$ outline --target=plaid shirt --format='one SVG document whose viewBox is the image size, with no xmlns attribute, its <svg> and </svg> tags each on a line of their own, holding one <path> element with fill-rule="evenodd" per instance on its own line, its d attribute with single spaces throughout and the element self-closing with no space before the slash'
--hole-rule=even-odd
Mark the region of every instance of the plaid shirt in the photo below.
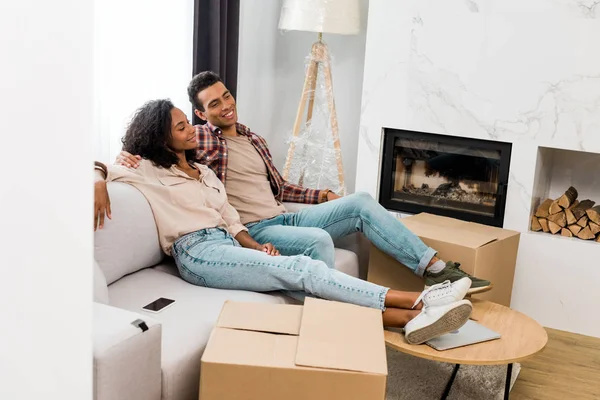
<svg viewBox="0 0 600 400">
<path fill-rule="evenodd" d="M 314 189 L 308 189 L 285 181 L 274 165 L 265 139 L 254 133 L 247 126 L 237 123 L 236 127 L 239 134 L 250 137 L 251 142 L 264 161 L 268 171 L 271 188 L 276 199 L 281 202 L 292 202 L 314 204 L 319 202 L 321 191 Z M 196 154 L 198 162 L 207 166 L 212 169 L 219 179 L 225 184 L 227 173 L 227 164 L 228 158 L 227 143 L 222 134 L 222 130 L 209 123 L 195 126 L 198 144 L 198 148 Z"/>
</svg>

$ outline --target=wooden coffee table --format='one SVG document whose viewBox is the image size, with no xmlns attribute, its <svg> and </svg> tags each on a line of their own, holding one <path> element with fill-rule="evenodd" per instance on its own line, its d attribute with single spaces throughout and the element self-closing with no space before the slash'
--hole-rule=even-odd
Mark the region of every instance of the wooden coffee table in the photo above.
<svg viewBox="0 0 600 400">
<path fill-rule="evenodd" d="M 509 398 L 511 376 L 513 363 L 522 361 L 541 351 L 546 345 L 548 338 L 545 329 L 538 323 L 526 315 L 495 303 L 471 298 L 473 309 L 471 319 L 501 334 L 500 339 L 490 341 L 444 351 L 438 351 L 425 344 L 421 345 L 411 345 L 406 342 L 403 334 L 395 331 L 385 330 L 385 341 L 388 346 L 404 353 L 426 359 L 456 364 L 441 399 L 446 399 L 450 392 L 455 378 L 461 364 L 474 365 L 508 365 L 505 387 L 504 398 Z"/>
</svg>

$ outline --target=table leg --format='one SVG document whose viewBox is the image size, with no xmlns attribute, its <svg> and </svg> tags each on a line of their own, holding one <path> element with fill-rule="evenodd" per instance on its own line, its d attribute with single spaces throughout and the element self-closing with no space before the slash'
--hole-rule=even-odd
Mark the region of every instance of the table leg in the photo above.
<svg viewBox="0 0 600 400">
<path fill-rule="evenodd" d="M 458 371 L 460 366 L 460 364 L 456 364 L 454 368 L 449 381 L 448 382 L 444 392 L 442 396 L 442 400 L 443 400 L 447 399 Z"/>
<path fill-rule="evenodd" d="M 510 387 L 512 375 L 512 371 L 513 365 L 511 362 L 507 367 L 507 374 L 506 378 L 504 395 L 504 399 L 507 400 L 509 399 L 510 391 Z"/>
</svg>

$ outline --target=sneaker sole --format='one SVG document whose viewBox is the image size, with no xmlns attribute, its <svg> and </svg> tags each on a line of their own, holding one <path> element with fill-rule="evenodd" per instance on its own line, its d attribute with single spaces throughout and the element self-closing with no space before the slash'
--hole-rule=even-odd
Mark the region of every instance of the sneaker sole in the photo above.
<svg viewBox="0 0 600 400">
<path fill-rule="evenodd" d="M 490 285 L 479 287 L 471 288 L 467 291 L 467 295 L 470 295 L 479 293 L 483 293 L 493 289 L 493 284 L 490 284 Z"/>
<path fill-rule="evenodd" d="M 472 304 L 463 304 L 451 310 L 431 325 L 416 330 L 405 336 L 406 341 L 410 344 L 416 345 L 421 344 L 431 339 L 458 329 L 464 325 L 470 317 L 472 310 Z"/>
<path fill-rule="evenodd" d="M 466 295 L 470 295 L 474 294 L 483 293 L 493 289 L 493 284 L 489 284 L 491 285 L 481 287 L 471 288 L 467 291 Z M 425 284 L 424 289 L 427 289 L 431 286 L 426 285 Z"/>
</svg>

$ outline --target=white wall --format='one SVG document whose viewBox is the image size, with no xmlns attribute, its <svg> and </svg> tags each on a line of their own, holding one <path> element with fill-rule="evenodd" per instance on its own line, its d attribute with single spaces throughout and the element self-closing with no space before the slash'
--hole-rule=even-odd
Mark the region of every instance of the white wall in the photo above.
<svg viewBox="0 0 600 400">
<path fill-rule="evenodd" d="M 81 400 L 91 398 L 92 354 L 91 344 L 92 266 L 92 166 L 91 143 L 92 119 L 92 0 L 19 0 L 0 2 L 0 114 L 2 143 L 0 149 L 0 307 L 0 398 L 8 400 L 41 399 Z"/>
<path fill-rule="evenodd" d="M 166 0 L 103 0 L 95 2 L 94 17 L 95 28 L 94 67 L 95 111 L 95 139 L 94 154 L 97 159 L 112 162 L 122 147 L 121 140 L 127 123 L 134 111 L 149 100 L 160 98 L 169 98 L 191 118 L 191 105 L 187 97 L 186 89 L 192 74 L 193 18 L 193 0 L 170 1 Z"/>
<path fill-rule="evenodd" d="M 597 39 L 600 35 L 599 17 L 577 2 L 500 0 L 424 2 L 419 0 L 378 0 L 370 3 L 358 162 L 357 189 L 377 194 L 382 127 L 388 127 L 513 143 L 504 227 L 522 232 L 513 289 L 511 306 L 537 320 L 545 326 L 600 337 L 600 321 L 597 311 L 600 306 L 600 292 L 596 289 L 600 276 L 600 244 L 529 232 L 530 212 L 534 191 L 535 164 L 538 146 L 600 153 L 600 54 L 597 50 Z M 583 186 L 597 184 L 593 179 L 569 179 L 587 196 L 598 192 Z M 589 175 L 597 174 L 597 168 L 588 170 Z"/>
<path fill-rule="evenodd" d="M 287 142 L 290 138 L 303 86 L 305 59 L 309 54 L 313 42 L 317 40 L 317 33 L 291 31 L 283 33 L 277 28 L 282 0 L 241 0 L 239 68 L 237 102 L 240 122 L 249 126 L 253 131 L 267 139 L 276 166 L 282 171 L 288 148 Z M 368 5 L 368 0 L 361 0 L 362 29 L 359 35 L 324 35 L 324 40 L 328 45 L 333 57 L 332 67 L 334 91 L 346 180 L 347 192 L 353 193 L 356 173 L 356 161 L 360 114 Z"/>
</svg>

